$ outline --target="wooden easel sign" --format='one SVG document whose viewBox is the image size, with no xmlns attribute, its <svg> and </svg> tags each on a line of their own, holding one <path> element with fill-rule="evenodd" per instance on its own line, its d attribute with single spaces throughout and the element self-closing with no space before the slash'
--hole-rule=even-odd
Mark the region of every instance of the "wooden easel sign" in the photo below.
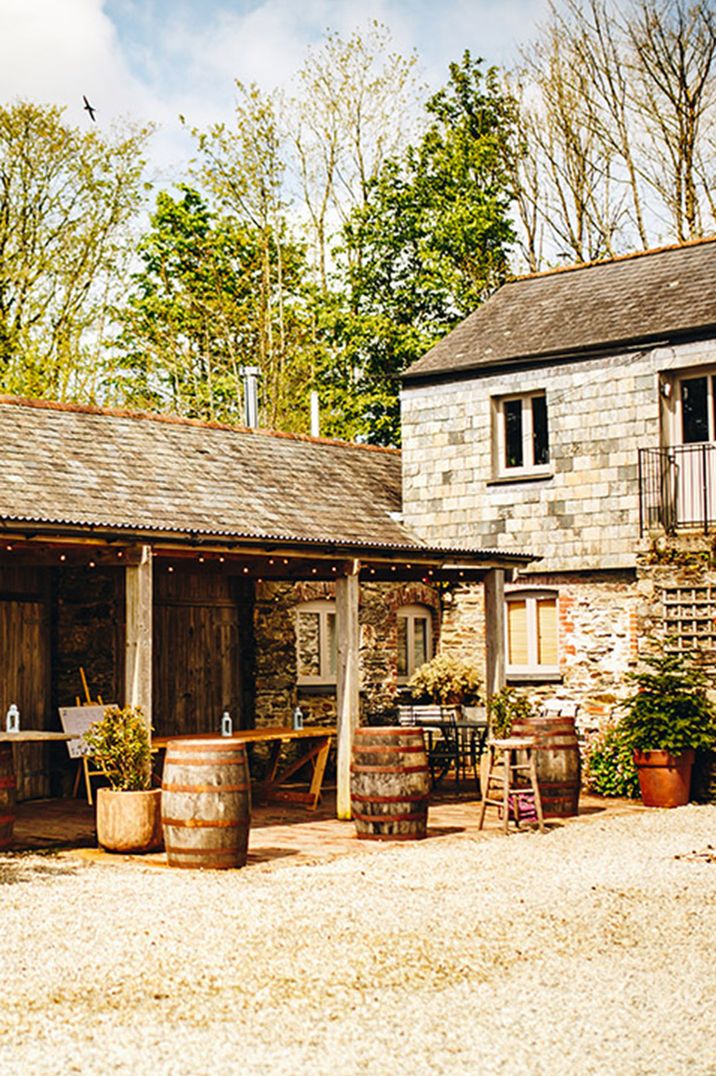
<svg viewBox="0 0 716 1076">
<path fill-rule="evenodd" d="M 75 734 L 77 737 L 67 742 L 69 756 L 73 759 L 81 759 L 86 752 L 82 737 L 92 724 L 102 718 L 106 709 L 106 705 L 84 705 L 72 707 L 60 707 L 59 712 L 63 731 L 69 734 Z"/>
</svg>

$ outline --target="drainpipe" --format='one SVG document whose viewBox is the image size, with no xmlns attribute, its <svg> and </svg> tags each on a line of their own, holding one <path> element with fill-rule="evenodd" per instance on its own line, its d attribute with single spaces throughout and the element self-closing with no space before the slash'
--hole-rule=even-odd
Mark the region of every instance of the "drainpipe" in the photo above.
<svg viewBox="0 0 716 1076">
<path fill-rule="evenodd" d="M 244 381 L 244 411 L 245 425 L 250 428 L 258 428 L 258 379 L 261 375 L 260 368 L 255 366 L 242 366 L 238 369 Z"/>
</svg>

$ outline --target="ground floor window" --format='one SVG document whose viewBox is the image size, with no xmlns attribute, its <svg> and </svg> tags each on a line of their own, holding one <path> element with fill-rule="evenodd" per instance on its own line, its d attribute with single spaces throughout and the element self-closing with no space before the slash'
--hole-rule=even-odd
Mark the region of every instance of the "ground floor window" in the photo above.
<svg viewBox="0 0 716 1076">
<path fill-rule="evenodd" d="M 296 610 L 297 664 L 298 683 L 306 685 L 336 685 L 336 622 L 335 603 L 328 600 L 318 600 L 299 605 Z"/>
<path fill-rule="evenodd" d="M 557 596 L 554 591 L 513 591 L 506 595 L 506 675 L 552 674 L 559 672 Z"/>
<path fill-rule="evenodd" d="M 432 622 L 431 610 L 427 607 L 419 605 L 402 606 L 397 613 L 398 681 L 406 682 L 418 668 L 433 657 Z"/>
</svg>

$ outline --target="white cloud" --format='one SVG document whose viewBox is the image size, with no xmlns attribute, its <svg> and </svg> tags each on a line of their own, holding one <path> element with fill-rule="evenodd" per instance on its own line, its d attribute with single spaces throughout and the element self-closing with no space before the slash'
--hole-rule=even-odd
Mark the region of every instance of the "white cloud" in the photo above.
<svg viewBox="0 0 716 1076">
<path fill-rule="evenodd" d="M 535 22 L 546 10 L 547 0 L 393 0 L 263 0 L 257 3 L 244 0 L 69 0 L 0 0 L 0 103 L 22 98 L 65 106 L 68 121 L 82 125 L 90 122 L 81 105 L 85 92 L 97 111 L 98 124 L 105 125 L 119 115 L 161 125 L 154 140 L 153 157 L 167 181 L 180 178 L 192 144 L 177 118 L 181 112 L 196 127 L 231 118 L 235 97 L 234 79 L 259 83 L 264 89 L 287 85 L 305 58 L 308 45 L 318 43 L 329 27 L 345 35 L 375 19 L 389 26 L 397 49 L 405 53 L 416 47 L 428 82 L 435 87 L 445 81 L 448 61 L 459 58 L 466 46 L 489 62 L 505 62 L 516 54 L 515 41 L 529 37 Z"/>
</svg>

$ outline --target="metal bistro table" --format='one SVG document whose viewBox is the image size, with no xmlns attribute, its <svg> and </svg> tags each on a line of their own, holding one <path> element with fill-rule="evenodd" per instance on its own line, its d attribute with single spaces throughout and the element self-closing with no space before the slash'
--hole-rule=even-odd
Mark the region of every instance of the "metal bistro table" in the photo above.
<svg viewBox="0 0 716 1076">
<path fill-rule="evenodd" d="M 480 792 L 479 764 L 486 742 L 488 730 L 487 720 L 481 721 L 458 721 L 425 719 L 416 721 L 417 725 L 425 729 L 428 741 L 428 754 L 433 785 L 435 788 L 453 766 L 455 771 L 456 786 L 460 788 L 460 781 L 467 778 L 468 769 L 472 768 L 477 793 Z M 439 739 L 434 733 L 440 733 Z"/>
<path fill-rule="evenodd" d="M 0 848 L 8 848 L 12 842 L 16 810 L 16 779 L 12 749 L 12 744 L 33 743 L 41 743 L 72 740 L 76 737 L 71 734 L 41 730 L 23 730 L 16 732 L 0 732 Z"/>
</svg>

